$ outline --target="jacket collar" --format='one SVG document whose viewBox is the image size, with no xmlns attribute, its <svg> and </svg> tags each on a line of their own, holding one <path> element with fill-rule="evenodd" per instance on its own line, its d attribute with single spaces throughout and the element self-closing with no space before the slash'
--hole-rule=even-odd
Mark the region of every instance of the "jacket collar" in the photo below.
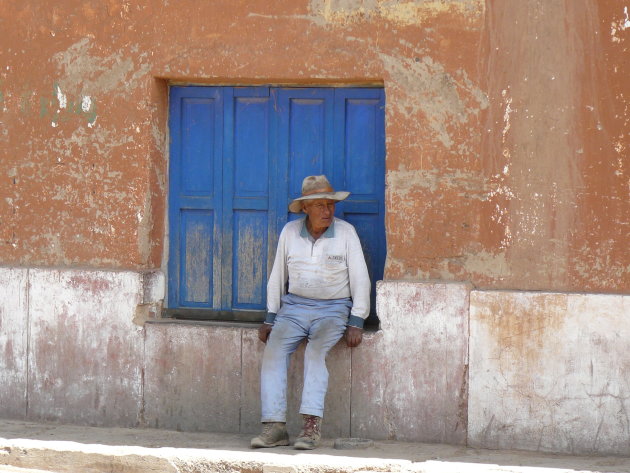
<svg viewBox="0 0 630 473">
<path fill-rule="evenodd" d="M 336 218 L 334 218 L 331 224 L 324 233 L 320 237 L 330 238 L 334 238 L 335 235 L 334 228 Z M 306 238 L 312 238 L 307 228 L 306 223 L 307 216 L 302 219 L 302 224 L 300 234 L 301 237 Z"/>
</svg>

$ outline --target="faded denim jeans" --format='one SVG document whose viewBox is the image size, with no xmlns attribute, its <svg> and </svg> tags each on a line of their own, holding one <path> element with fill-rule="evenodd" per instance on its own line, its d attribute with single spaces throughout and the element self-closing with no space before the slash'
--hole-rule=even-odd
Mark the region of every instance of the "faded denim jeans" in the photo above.
<svg viewBox="0 0 630 473">
<path fill-rule="evenodd" d="M 330 300 L 313 300 L 290 294 L 283 296 L 281 308 L 276 317 L 274 325 L 264 351 L 261 373 L 262 422 L 286 422 L 287 398 L 287 373 L 291 354 L 295 351 L 303 339 L 308 338 L 304 356 L 304 383 L 299 413 L 323 417 L 325 397 L 328 385 L 328 372 L 325 361 L 328 353 L 344 334 L 352 302 L 349 298 Z"/>
</svg>

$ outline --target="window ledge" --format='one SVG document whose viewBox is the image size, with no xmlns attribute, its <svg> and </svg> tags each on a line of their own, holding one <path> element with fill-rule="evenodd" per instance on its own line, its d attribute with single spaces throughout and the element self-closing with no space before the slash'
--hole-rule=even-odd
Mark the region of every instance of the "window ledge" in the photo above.
<svg viewBox="0 0 630 473">
<path fill-rule="evenodd" d="M 193 326 L 220 327 L 233 328 L 246 328 L 257 329 L 262 322 L 233 321 L 211 320 L 180 319 L 172 318 L 162 318 L 160 319 L 155 319 L 147 320 L 145 324 L 166 325 Z"/>
<path fill-rule="evenodd" d="M 219 310 L 192 308 L 166 308 L 162 310 L 162 317 L 166 319 L 184 320 L 191 321 L 211 321 L 234 322 L 242 322 L 259 323 L 264 321 L 266 315 L 266 311 L 260 310 Z"/>
<path fill-rule="evenodd" d="M 257 329 L 264 320 L 264 311 L 217 311 L 205 309 L 162 309 L 162 318 L 146 320 L 146 323 L 153 324 L 162 324 L 185 325 L 229 327 L 248 328 L 252 328 Z M 369 334 L 380 331 L 380 324 L 374 324 L 369 318 L 364 328 L 364 333 Z"/>
</svg>

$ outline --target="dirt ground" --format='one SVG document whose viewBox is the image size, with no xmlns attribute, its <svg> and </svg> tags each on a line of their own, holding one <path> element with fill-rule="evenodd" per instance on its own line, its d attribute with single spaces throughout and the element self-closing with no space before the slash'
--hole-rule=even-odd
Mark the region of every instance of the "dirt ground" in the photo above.
<svg viewBox="0 0 630 473">
<path fill-rule="evenodd" d="M 268 450 L 250 450 L 249 436 L 223 433 L 191 433 L 146 429 L 103 428 L 31 423 L 19 421 L 0 421 L 0 472 L 25 472 L 19 469 L 36 469 L 52 472 L 84 472 L 88 473 L 113 472 L 129 473 L 144 472 L 215 472 L 312 473 L 369 471 L 388 472 L 464 473 L 491 472 L 552 473 L 569 472 L 630 472 L 630 457 L 567 456 L 535 452 L 485 450 L 446 445 L 377 441 L 369 449 L 341 450 L 333 448 L 334 439 L 325 439 L 322 447 L 312 452 L 295 451 L 290 447 L 280 447 Z"/>
</svg>

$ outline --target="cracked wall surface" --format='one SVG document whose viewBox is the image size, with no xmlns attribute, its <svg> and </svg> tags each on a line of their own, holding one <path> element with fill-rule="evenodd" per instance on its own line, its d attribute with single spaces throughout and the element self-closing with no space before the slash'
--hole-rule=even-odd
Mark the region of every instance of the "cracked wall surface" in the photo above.
<svg viewBox="0 0 630 473">
<path fill-rule="evenodd" d="M 472 291 L 470 302 L 470 360 L 469 443 L 473 446 L 502 449 L 519 449 L 573 453 L 628 454 L 627 438 L 630 432 L 630 387 L 625 374 L 629 367 L 627 354 L 630 349 L 627 317 L 630 312 L 630 296 L 498 291 Z"/>
<path fill-rule="evenodd" d="M 451 0 L 447 1 L 317 0 L 290 2 L 150 2 L 66 0 L 13 2 L 0 6 L 4 32 L 0 61 L 0 173 L 4 180 L 0 197 L 0 263 L 9 266 L 37 266 L 142 269 L 164 267 L 167 151 L 168 133 L 166 115 L 168 80 L 186 83 L 256 84 L 383 83 L 386 91 L 387 279 L 471 281 L 476 287 L 607 292 L 630 291 L 629 217 L 628 134 L 628 27 L 627 6 L 614 0 L 543 1 Z"/>
</svg>

